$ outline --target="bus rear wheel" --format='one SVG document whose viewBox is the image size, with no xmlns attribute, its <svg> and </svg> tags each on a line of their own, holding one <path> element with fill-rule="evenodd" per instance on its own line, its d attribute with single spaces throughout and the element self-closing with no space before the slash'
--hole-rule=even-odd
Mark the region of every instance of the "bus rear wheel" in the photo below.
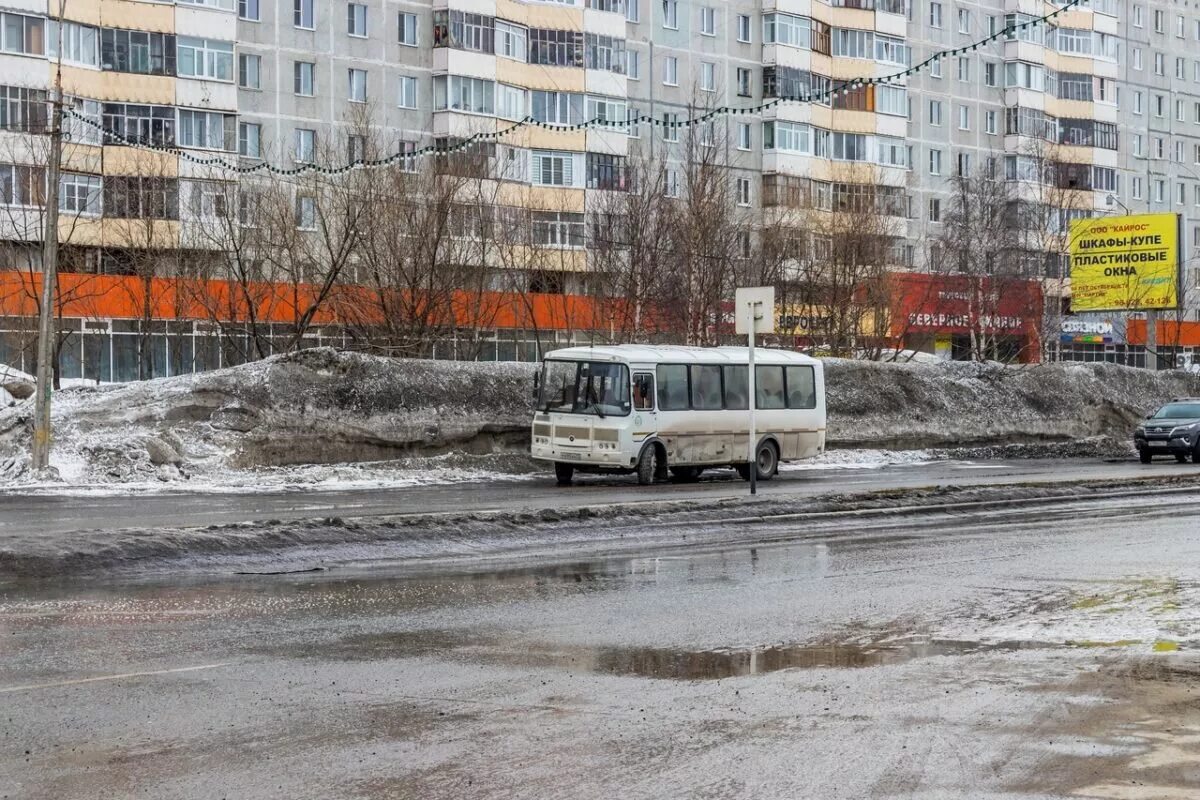
<svg viewBox="0 0 1200 800">
<path fill-rule="evenodd" d="M 767 481 L 776 475 L 778 470 L 778 453 L 773 443 L 769 441 L 764 441 L 759 446 L 756 459 L 757 481 Z M 738 464 L 735 468 L 742 479 L 749 481 L 751 474 L 751 464 Z"/>
<path fill-rule="evenodd" d="M 575 469 L 573 465 L 556 462 L 554 466 L 557 484 L 561 486 L 566 486 L 572 483 L 573 476 Z"/>
</svg>

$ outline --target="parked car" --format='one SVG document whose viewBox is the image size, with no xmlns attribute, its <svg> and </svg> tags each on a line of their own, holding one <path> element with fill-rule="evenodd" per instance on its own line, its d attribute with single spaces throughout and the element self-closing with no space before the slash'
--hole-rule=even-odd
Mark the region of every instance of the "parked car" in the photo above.
<svg viewBox="0 0 1200 800">
<path fill-rule="evenodd" d="M 1180 463 L 1186 463 L 1190 456 L 1193 461 L 1200 464 L 1200 398 L 1176 398 L 1145 418 L 1144 422 L 1135 429 L 1134 442 L 1142 463 L 1149 464 L 1156 455 L 1172 455 Z"/>
</svg>

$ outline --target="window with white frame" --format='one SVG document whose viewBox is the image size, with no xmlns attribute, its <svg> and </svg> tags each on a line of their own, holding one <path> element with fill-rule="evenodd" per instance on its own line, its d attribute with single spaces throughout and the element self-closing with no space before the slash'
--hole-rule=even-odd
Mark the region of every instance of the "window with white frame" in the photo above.
<svg viewBox="0 0 1200 800">
<path fill-rule="evenodd" d="M 997 112 L 990 110 L 985 112 L 985 122 L 984 129 L 987 134 L 997 134 Z"/>
<path fill-rule="evenodd" d="M 297 128 L 294 132 L 294 157 L 295 161 L 303 163 L 310 163 L 314 161 L 316 148 L 316 131 L 312 129 Z"/>
<path fill-rule="evenodd" d="M 934 28 L 942 28 L 942 4 L 939 2 L 931 2 L 929 10 L 929 25 Z"/>
<path fill-rule="evenodd" d="M 716 67 L 715 63 L 709 62 L 701 62 L 700 87 L 700 91 L 712 92 L 716 91 Z"/>
<path fill-rule="evenodd" d="M 256 54 L 240 53 L 238 57 L 238 84 L 241 88 L 257 90 L 261 89 L 261 56 Z"/>
<path fill-rule="evenodd" d="M 584 214 L 572 212 L 534 211 L 531 215 L 531 232 L 533 245 L 545 247 L 580 248 L 584 247 L 586 242 Z"/>
<path fill-rule="evenodd" d="M 640 21 L 640 0 L 627 0 L 625 12 L 627 21 L 636 23 Z"/>
<path fill-rule="evenodd" d="M 233 81 L 233 43 L 206 39 L 179 36 L 177 40 L 177 67 L 179 76 L 225 81 Z"/>
<path fill-rule="evenodd" d="M 296 94 L 306 97 L 312 97 L 317 91 L 317 65 L 310 61 L 296 61 L 293 65 L 293 75 Z"/>
<path fill-rule="evenodd" d="M 293 23 L 295 27 L 306 29 L 314 29 L 315 25 L 314 4 L 315 0 L 294 0 L 294 6 Z"/>
<path fill-rule="evenodd" d="M 347 3 L 347 34 L 353 37 L 365 38 L 367 35 L 367 5 L 359 3 Z"/>
<path fill-rule="evenodd" d="M 627 105 L 624 99 L 596 97 L 590 96 L 586 98 L 585 116 L 588 121 L 594 121 L 598 126 L 611 130 L 622 130 L 627 117 Z"/>
<path fill-rule="evenodd" d="M 737 146 L 739 150 L 750 150 L 752 146 L 752 128 L 750 123 L 738 122 L 738 131 Z"/>
<path fill-rule="evenodd" d="M 470 113 L 487 114 L 494 114 L 494 89 L 495 85 L 494 81 L 455 75 L 433 77 L 434 110 L 452 110 Z"/>
<path fill-rule="evenodd" d="M 236 123 L 236 115 L 217 112 L 180 109 L 178 115 L 177 143 L 183 147 L 225 150 L 233 150 L 235 145 Z"/>
<path fill-rule="evenodd" d="M 45 26 L 43 17 L 30 16 L 3 11 L 0 15 L 0 51 L 10 53 L 30 55 L 43 55 L 45 50 Z"/>
<path fill-rule="evenodd" d="M 238 151 L 239 155 L 250 158 L 261 158 L 261 123 L 239 122 L 238 129 Z"/>
<path fill-rule="evenodd" d="M 418 105 L 418 85 L 417 78 L 412 76 L 400 76 L 398 80 L 398 106 L 402 108 L 412 109 L 416 109 Z"/>
<path fill-rule="evenodd" d="M 970 59 L 966 57 L 958 57 L 956 61 L 957 73 L 957 80 L 960 82 L 970 82 L 971 77 L 970 70 Z"/>
<path fill-rule="evenodd" d="M 1144 27 L 1143 7 L 1135 4 L 1132 9 L 1133 13 L 1133 26 L 1139 28 Z"/>
<path fill-rule="evenodd" d="M 65 172 L 60 176 L 59 191 L 59 207 L 61 211 L 90 216 L 99 216 L 102 212 L 102 180 L 100 176 Z"/>
<path fill-rule="evenodd" d="M 970 33 L 970 10 L 963 8 L 957 9 L 958 29 L 958 33 Z"/>
<path fill-rule="evenodd" d="M 929 152 L 929 174 L 936 176 L 941 174 L 942 166 L 942 151 L 937 149 L 931 149 Z"/>
<path fill-rule="evenodd" d="M 418 19 L 416 14 L 407 12 L 398 12 L 398 40 L 399 44 L 412 47 L 418 46 Z M 523 54 L 521 59 L 524 60 Z"/>
<path fill-rule="evenodd" d="M 536 185 L 570 187 L 575 185 L 574 180 L 574 155 L 568 152 L 546 151 L 532 151 L 531 156 L 531 183 Z"/>
<path fill-rule="evenodd" d="M 929 62 L 929 71 L 930 77 L 938 79 L 942 78 L 942 62 L 941 58 L 937 58 Z"/>
<path fill-rule="evenodd" d="M 958 105 L 958 126 L 959 130 L 970 130 L 970 110 L 969 106 L 963 105 Z"/>
<path fill-rule="evenodd" d="M 676 57 L 672 56 L 666 56 L 663 61 L 663 84 L 671 86 L 678 86 L 678 62 Z"/>
<path fill-rule="evenodd" d="M 748 15 L 737 15 L 737 41 L 744 43 L 749 43 L 752 41 L 751 22 L 751 17 Z"/>
<path fill-rule="evenodd" d="M 1143 199 L 1143 179 L 1139 177 L 1134 177 L 1131 182 L 1131 195 L 1133 199 L 1138 200 Z"/>
<path fill-rule="evenodd" d="M 535 121 L 563 125 L 577 124 L 584 121 L 584 96 L 577 93 L 531 90 L 530 96 L 531 102 L 530 114 Z"/>
<path fill-rule="evenodd" d="M 943 117 L 942 110 L 942 101 L 938 100 L 930 100 L 928 103 L 928 120 L 930 125 L 937 126 L 941 126 Z"/>
<path fill-rule="evenodd" d="M 767 44 L 781 44 L 806 49 L 811 49 L 812 43 L 812 26 L 810 18 L 801 16 L 783 13 L 764 14 L 763 21 L 763 41 Z"/>
<path fill-rule="evenodd" d="M 752 74 L 750 69 L 738 67 L 736 71 L 736 88 L 738 96 L 747 97 L 752 96 Z"/>
<path fill-rule="evenodd" d="M 902 39 L 876 33 L 875 38 L 875 60 L 879 62 L 908 66 L 911 59 L 911 47 Z"/>
<path fill-rule="evenodd" d="M 749 206 L 751 203 L 751 181 L 747 178 L 737 178 L 737 204 L 743 206 Z"/>
<path fill-rule="evenodd" d="M 679 171 L 673 168 L 669 168 L 664 171 L 664 196 L 670 198 L 677 198 L 681 196 Z"/>
<path fill-rule="evenodd" d="M 1164 33 L 1164 12 L 1160 9 L 1156 9 L 1154 12 L 1154 30 L 1159 33 Z"/>
<path fill-rule="evenodd" d="M 366 70 L 351 68 L 348 71 L 348 99 L 352 102 L 366 103 L 367 98 L 367 74 Z"/>
<path fill-rule="evenodd" d="M 832 39 L 832 55 L 841 57 L 871 59 L 875 57 L 874 32 L 856 29 L 834 28 Z"/>
<path fill-rule="evenodd" d="M 675 112 L 664 112 L 662 118 L 662 129 L 664 141 L 671 142 L 679 142 L 679 114 Z"/>
<path fill-rule="evenodd" d="M 586 68 L 590 69 L 606 71 L 622 74 L 626 69 L 625 56 L 625 40 L 619 37 L 590 33 L 586 33 L 585 38 L 584 54 Z"/>
<path fill-rule="evenodd" d="M 99 67 L 99 32 L 97 28 L 72 22 L 62 23 L 62 58 L 64 62 L 79 66 Z M 56 22 L 50 20 L 46 30 L 47 44 L 47 54 L 52 58 L 56 58 L 57 37 Z"/>
<path fill-rule="evenodd" d="M 678 29 L 678 4 L 677 0 L 662 0 L 663 14 L 663 25 L 665 28 Z"/>
<path fill-rule="evenodd" d="M 637 50 L 626 50 L 626 74 L 629 79 L 637 80 L 641 80 L 640 67 L 640 54 Z"/>
<path fill-rule="evenodd" d="M 0 204 L 14 206 L 41 206 L 44 202 L 46 176 L 44 168 L 24 165 L 0 164 Z"/>
<path fill-rule="evenodd" d="M 881 136 L 876 137 L 877 161 L 881 166 L 906 168 L 910 166 L 907 146 L 905 140 L 897 137 Z"/>
<path fill-rule="evenodd" d="M 302 230 L 317 230 L 317 213 L 316 200 L 314 197 L 305 195 L 298 195 L 296 199 L 296 228 Z"/>
<path fill-rule="evenodd" d="M 233 11 L 235 7 L 235 0 L 177 0 L 177 2 L 190 5 L 202 6 L 229 11 Z"/>
<path fill-rule="evenodd" d="M 523 62 L 527 60 L 527 29 L 523 26 L 508 22 L 497 20 L 495 24 L 495 47 L 496 55 L 513 60 Z"/>
<path fill-rule="evenodd" d="M 700 8 L 700 31 L 701 35 L 711 36 L 715 36 L 715 9 L 710 6 L 705 6 Z"/>
<path fill-rule="evenodd" d="M 190 213 L 193 218 L 215 219 L 224 218 L 227 212 L 227 194 L 228 188 L 220 182 L 212 181 L 187 181 L 184 187 L 189 194 L 188 205 Z"/>
<path fill-rule="evenodd" d="M 520 120 L 526 116 L 526 90 L 518 87 L 496 83 L 496 115 L 502 118 L 512 120 Z"/>
<path fill-rule="evenodd" d="M 260 0 L 238 0 L 238 14 L 240 19 L 251 21 L 260 21 Z"/>
</svg>

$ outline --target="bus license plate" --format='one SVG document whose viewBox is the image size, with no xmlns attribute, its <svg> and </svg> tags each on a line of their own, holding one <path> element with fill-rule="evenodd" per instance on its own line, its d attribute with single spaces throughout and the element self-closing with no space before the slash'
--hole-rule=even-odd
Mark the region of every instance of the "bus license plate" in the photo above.
<svg viewBox="0 0 1200 800">
<path fill-rule="evenodd" d="M 567 459 L 578 460 L 582 460 L 582 454 L 578 453 L 570 452 L 565 452 L 561 455 Z"/>
</svg>

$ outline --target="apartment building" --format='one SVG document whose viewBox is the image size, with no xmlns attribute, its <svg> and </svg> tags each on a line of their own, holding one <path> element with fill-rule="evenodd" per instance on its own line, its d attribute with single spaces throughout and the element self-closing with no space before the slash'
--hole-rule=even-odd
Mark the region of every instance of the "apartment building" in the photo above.
<svg viewBox="0 0 1200 800">
<path fill-rule="evenodd" d="M 1182 212 L 1189 251 L 1200 247 L 1200 7 L 1183 3 L 1096 0 L 1068 7 L 1045 24 L 1034 20 L 1063 7 L 1038 1 L 864 0 L 579 0 L 540 2 L 521 0 L 175 0 L 69 0 L 61 5 L 63 86 L 71 116 L 59 198 L 67 271 L 121 275 L 134 251 L 196 248 L 187 230 L 222 210 L 211 189 L 214 171 L 173 153 L 127 145 L 132 142 L 183 149 L 199 158 L 219 156 L 244 164 L 340 166 L 377 151 L 415 151 L 529 123 L 487 142 L 496 177 L 519 189 L 504 195 L 529 210 L 532 244 L 567 251 L 548 290 L 544 277 L 525 283 L 526 290 L 585 294 L 592 264 L 586 226 L 605 195 L 626 188 L 627 167 L 634 159 L 665 164 L 664 193 L 682 195 L 698 138 L 728 170 L 734 209 L 752 233 L 756 221 L 795 204 L 829 210 L 850 207 L 865 193 L 896 223 L 895 268 L 924 270 L 950 205 L 953 176 L 987 170 L 1033 205 L 1056 204 L 1039 233 L 1065 231 L 1071 218 L 1133 210 Z M 44 200 L 46 100 L 56 67 L 58 1 L 11 0 L 0 14 L 0 232 L 8 268 L 37 270 Z M 1022 272 L 1045 283 L 1046 296 L 1066 295 L 1063 258 L 1045 237 L 1033 237 Z M 15 313 L 0 311 L 0 336 L 10 336 L 1 360 L 18 361 Z M 131 324 L 98 314 L 79 329 L 116 337 Z M 733 110 L 693 129 L 679 122 L 721 108 Z M 1188 263 L 1189 307 L 1200 290 L 1200 269 Z M 962 49 L 904 75 L 938 52 Z M 848 80 L 896 78 L 846 89 Z M 126 138 L 102 138 L 97 127 Z M 126 374 L 109 366 L 106 379 Z"/>
</svg>

